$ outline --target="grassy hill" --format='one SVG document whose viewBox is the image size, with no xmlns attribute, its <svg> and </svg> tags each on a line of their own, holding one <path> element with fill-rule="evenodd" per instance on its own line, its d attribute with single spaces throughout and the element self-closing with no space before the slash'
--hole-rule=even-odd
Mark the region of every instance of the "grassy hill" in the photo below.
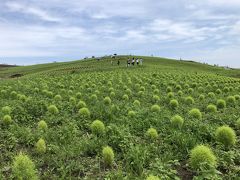
<svg viewBox="0 0 240 180">
<path fill-rule="evenodd" d="M 16 74 L 25 75 L 40 73 L 41 74 L 46 74 L 60 72 L 68 72 L 97 71 L 106 70 L 118 68 L 126 68 L 126 63 L 128 56 L 118 56 L 114 61 L 114 65 L 112 66 L 110 57 L 105 57 L 98 61 L 95 59 L 80 60 L 68 62 L 53 63 L 43 64 L 28 66 L 20 66 L 16 67 L 10 66 L 2 66 L 5 68 L 0 68 L 0 78 L 8 78 Z M 172 59 L 161 58 L 155 57 L 142 57 L 144 60 L 144 67 L 152 69 L 152 68 L 161 70 L 162 69 L 179 70 L 188 71 L 202 72 L 206 72 L 229 76 L 236 77 L 240 76 L 240 70 L 234 69 L 236 70 L 225 70 L 224 68 L 212 66 L 191 61 L 180 61 Z M 117 62 L 118 58 L 120 61 L 120 66 L 117 66 Z M 141 57 L 137 56 L 135 57 Z"/>
<path fill-rule="evenodd" d="M 127 56 L 119 56 L 120 66 L 118 66 L 116 60 L 111 65 L 111 58 L 106 57 L 100 61 L 93 59 L 19 67 L 7 67 L 0 69 L 0 133 L 0 179 L 79 179 L 138 180 L 181 179 L 185 180 L 198 179 L 239 179 L 240 169 L 240 114 L 240 79 L 234 77 L 238 76 L 239 70 L 230 70 L 198 63 L 151 57 L 142 57 L 144 61 L 143 66 L 126 67 Z"/>
</svg>

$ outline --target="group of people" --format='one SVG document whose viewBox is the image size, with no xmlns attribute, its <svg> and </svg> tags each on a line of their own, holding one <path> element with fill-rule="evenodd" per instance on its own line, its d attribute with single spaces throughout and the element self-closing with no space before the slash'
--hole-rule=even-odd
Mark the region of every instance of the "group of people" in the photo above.
<svg viewBox="0 0 240 180">
<path fill-rule="evenodd" d="M 137 58 L 135 60 L 134 56 L 132 59 L 128 58 L 127 63 L 127 67 L 130 67 L 131 65 L 134 66 L 136 62 L 136 65 L 140 65 L 138 64 L 143 65 L 143 60 L 144 59 L 140 58 L 141 59 Z"/>
<path fill-rule="evenodd" d="M 134 66 L 136 62 L 136 65 L 143 65 L 143 59 L 141 58 L 135 58 L 133 57 L 132 59 L 128 58 L 127 63 L 127 67 L 130 67 L 131 65 Z M 115 57 L 111 59 L 111 65 L 113 65 L 113 59 L 115 59 Z M 119 66 L 120 65 L 120 61 L 118 58 L 117 65 Z"/>
</svg>

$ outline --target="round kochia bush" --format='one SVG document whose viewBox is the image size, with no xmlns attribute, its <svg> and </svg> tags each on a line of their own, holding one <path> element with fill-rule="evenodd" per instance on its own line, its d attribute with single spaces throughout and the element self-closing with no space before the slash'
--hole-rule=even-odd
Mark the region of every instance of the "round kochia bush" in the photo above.
<svg viewBox="0 0 240 180">
<path fill-rule="evenodd" d="M 227 99 L 227 103 L 230 104 L 235 104 L 236 100 L 234 96 L 228 96 Z"/>
<path fill-rule="evenodd" d="M 136 116 L 136 112 L 131 110 L 128 112 L 128 116 L 131 118 L 134 118 Z"/>
<path fill-rule="evenodd" d="M 191 117 L 197 119 L 202 119 L 202 114 L 199 109 L 195 108 L 189 111 L 190 118 Z"/>
<path fill-rule="evenodd" d="M 139 107 L 140 105 L 140 101 L 136 100 L 133 102 L 133 104 L 134 106 Z"/>
<path fill-rule="evenodd" d="M 103 100 L 105 105 L 110 105 L 111 103 L 111 98 L 109 97 L 105 97 L 104 100 Z"/>
<path fill-rule="evenodd" d="M 172 125 L 175 127 L 181 128 L 184 122 L 184 120 L 181 116 L 177 115 L 176 115 L 172 117 L 171 120 Z"/>
<path fill-rule="evenodd" d="M 236 142 L 236 135 L 234 130 L 228 126 L 223 126 L 219 127 L 216 131 L 216 140 L 221 143 L 226 147 L 228 147 L 234 145 Z"/>
<path fill-rule="evenodd" d="M 12 110 L 11 111 L 11 107 L 7 106 L 6 106 L 2 108 L 2 113 L 5 115 L 10 115 Z"/>
<path fill-rule="evenodd" d="M 152 106 L 151 109 L 152 112 L 160 112 L 160 106 L 156 104 Z"/>
<path fill-rule="evenodd" d="M 77 105 L 77 108 L 81 108 L 86 107 L 86 103 L 85 102 L 80 100 Z"/>
<path fill-rule="evenodd" d="M 81 108 L 79 111 L 79 115 L 83 117 L 88 118 L 90 117 L 90 112 L 88 108 L 84 107 L 85 108 Z"/>
<path fill-rule="evenodd" d="M 154 128 L 149 128 L 147 131 L 146 136 L 147 134 L 147 137 L 153 140 L 157 139 L 158 137 L 158 133 L 156 129 Z"/>
<path fill-rule="evenodd" d="M 93 134 L 98 135 L 103 135 L 105 132 L 105 126 L 103 122 L 99 120 L 94 120 L 96 121 L 93 121 L 90 127 Z"/>
<path fill-rule="evenodd" d="M 102 151 L 103 161 L 104 161 L 105 165 L 109 166 L 113 166 L 112 165 L 114 161 L 114 153 L 111 147 L 107 146 L 105 147 L 104 147 Z"/>
<path fill-rule="evenodd" d="M 225 100 L 221 99 L 220 98 L 217 102 L 217 108 L 220 109 L 224 109 L 226 107 L 226 103 Z"/>
<path fill-rule="evenodd" d="M 148 176 L 146 180 L 160 180 L 160 178 L 156 176 L 151 175 L 149 176 Z"/>
<path fill-rule="evenodd" d="M 211 104 L 207 106 L 207 112 L 214 112 L 212 113 L 217 112 L 217 107 L 215 105 Z"/>
<path fill-rule="evenodd" d="M 190 96 L 189 96 L 185 98 L 185 102 L 188 104 L 193 104 L 194 103 L 194 99 Z"/>
<path fill-rule="evenodd" d="M 202 170 L 202 168 L 207 169 L 208 169 L 208 167 L 216 166 L 217 162 L 216 163 L 216 158 L 212 151 L 209 147 L 202 145 L 198 145 L 192 150 L 191 150 L 189 163 L 190 163 L 191 168 L 197 171 L 200 170 Z"/>
<path fill-rule="evenodd" d="M 172 99 L 174 100 L 171 100 L 169 104 L 172 109 L 176 109 L 179 105 L 178 101 L 176 99 Z"/>
<path fill-rule="evenodd" d="M 35 146 L 36 146 L 36 152 L 40 154 L 44 154 L 46 151 L 46 144 L 44 140 L 45 139 L 40 138 L 42 139 L 39 139 Z"/>
<path fill-rule="evenodd" d="M 34 164 L 28 156 L 21 153 L 15 157 L 14 160 L 12 170 L 13 175 L 15 179 L 22 180 L 38 180 L 39 178 L 38 179 L 37 173 L 35 169 L 35 165 Z"/>
<path fill-rule="evenodd" d="M 46 131 L 48 127 L 46 122 L 43 120 L 42 120 L 38 122 L 38 128 L 39 130 L 43 130 Z"/>
<path fill-rule="evenodd" d="M 59 112 L 58 108 L 54 105 L 50 105 L 48 108 L 48 112 L 52 114 L 58 114 Z"/>
<path fill-rule="evenodd" d="M 12 123 L 12 119 L 10 115 L 5 115 L 3 118 L 3 122 L 4 124 L 8 124 Z"/>
</svg>

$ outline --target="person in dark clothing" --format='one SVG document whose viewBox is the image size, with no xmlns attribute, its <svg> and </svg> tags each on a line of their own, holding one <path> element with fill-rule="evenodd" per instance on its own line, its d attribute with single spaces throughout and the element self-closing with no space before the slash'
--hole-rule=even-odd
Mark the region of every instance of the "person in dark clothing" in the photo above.
<svg viewBox="0 0 240 180">
<path fill-rule="evenodd" d="M 118 62 L 117 63 L 119 67 L 120 64 L 120 60 L 118 58 Z"/>
</svg>

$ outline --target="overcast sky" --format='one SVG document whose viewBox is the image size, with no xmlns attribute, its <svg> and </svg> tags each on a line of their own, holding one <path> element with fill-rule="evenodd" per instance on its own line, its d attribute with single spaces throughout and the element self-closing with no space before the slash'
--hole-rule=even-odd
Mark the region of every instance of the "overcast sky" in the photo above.
<svg viewBox="0 0 240 180">
<path fill-rule="evenodd" d="M 29 64 L 50 62 L 54 61 L 78 59 L 88 56 L 96 55 L 96 56 L 114 53 L 123 54 L 151 55 L 176 58 L 190 59 L 207 62 L 213 64 L 228 65 L 234 67 L 240 67 L 240 0 L 203 0 L 199 1 L 185 0 L 86 0 L 0 0 L 0 63 L 23 64 Z"/>
</svg>

